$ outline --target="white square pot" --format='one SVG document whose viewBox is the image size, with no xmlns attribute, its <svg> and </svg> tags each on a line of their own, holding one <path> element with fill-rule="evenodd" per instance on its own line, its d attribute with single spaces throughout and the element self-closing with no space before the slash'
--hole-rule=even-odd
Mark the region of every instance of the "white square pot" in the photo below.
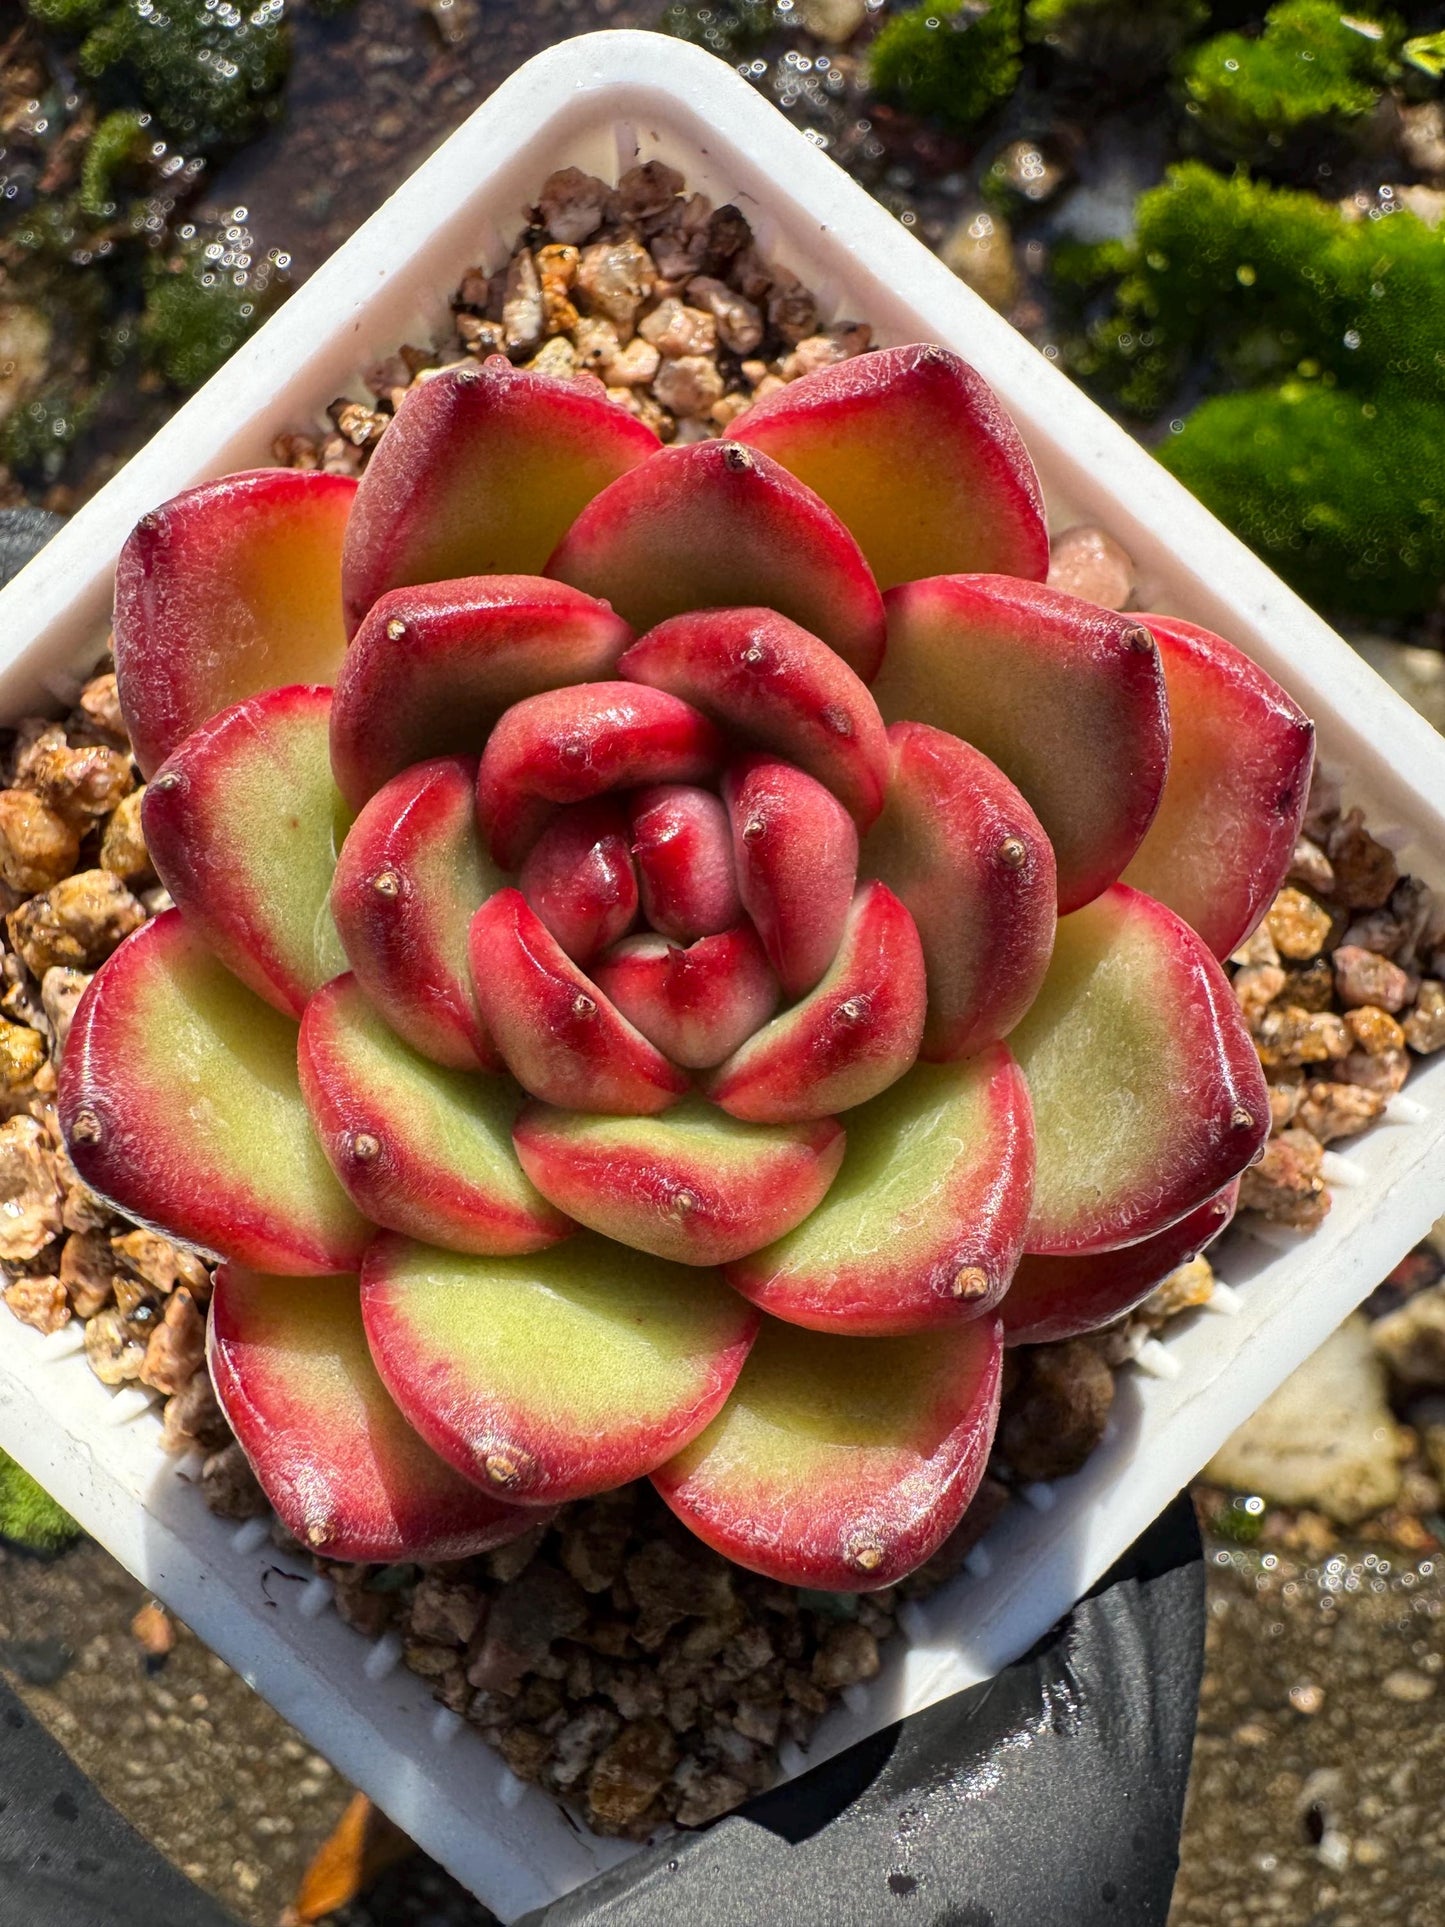
<svg viewBox="0 0 1445 1927">
<path fill-rule="evenodd" d="M 266 463 L 277 432 L 310 426 L 371 361 L 445 320 L 448 296 L 468 266 L 500 264 L 546 174 L 569 163 L 612 177 L 637 159 L 665 158 L 698 190 L 742 206 L 766 253 L 794 268 L 828 308 L 870 321 L 882 343 L 930 339 L 959 351 L 993 383 L 1023 432 L 1046 488 L 1054 527 L 1082 518 L 1104 524 L 1137 559 L 1142 606 L 1177 613 L 1224 633 L 1273 673 L 1317 720 L 1321 757 L 1376 825 L 1396 830 L 1402 864 L 1445 886 L 1445 743 L 1338 638 L 1119 428 L 724 64 L 692 47 L 653 35 L 610 31 L 575 40 L 538 57 L 511 78 L 173 419 L 0 596 L 0 717 L 12 718 L 69 692 L 103 643 L 115 555 L 138 516 L 186 486 L 229 470 Z M 0 1328 L 0 1440 L 84 1525 L 431 1853 L 506 1919 L 551 1900 L 631 1850 L 581 1832 L 546 1795 L 515 1780 L 496 1756 L 401 1667 L 394 1635 L 369 1648 L 330 1611 L 330 1585 L 270 1548 L 262 1525 L 225 1526 L 158 1449 L 158 1418 L 134 1387 L 112 1394 L 90 1374 L 73 1327 L 46 1339 L 8 1319 Z M 1032 1644 L 1113 1561 L 1222 1442 L 1445 1211 L 1445 1053 L 1422 1066 L 1383 1122 L 1331 1161 L 1335 1206 L 1318 1233 L 1263 1242 L 1237 1235 L 1222 1250 L 1220 1311 L 1181 1321 L 1122 1378 L 1109 1437 L 1083 1471 L 1011 1511 L 956 1581 L 907 1615 L 880 1677 L 832 1714 L 791 1772 L 991 1673 Z"/>
</svg>

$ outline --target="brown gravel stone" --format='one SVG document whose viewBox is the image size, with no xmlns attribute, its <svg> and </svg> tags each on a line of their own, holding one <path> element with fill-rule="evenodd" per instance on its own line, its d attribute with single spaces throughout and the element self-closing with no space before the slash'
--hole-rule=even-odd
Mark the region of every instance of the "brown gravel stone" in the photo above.
<svg viewBox="0 0 1445 1927">
<path fill-rule="evenodd" d="M 6 1286 L 3 1293 L 6 1305 L 19 1320 L 46 1334 L 62 1328 L 70 1321 L 71 1311 L 65 1291 L 58 1278 L 51 1276 L 29 1276 L 18 1279 Z"/>
<path fill-rule="evenodd" d="M 100 1311 L 87 1323 L 85 1329 L 85 1348 L 90 1367 L 104 1384 L 118 1385 L 138 1378 L 146 1360 L 146 1343 L 137 1337 L 118 1308 Z"/>
<path fill-rule="evenodd" d="M 652 392 L 661 405 L 679 418 L 696 420 L 706 417 L 724 393 L 724 379 L 714 360 L 704 355 L 687 355 L 663 363 L 652 385 Z"/>
<path fill-rule="evenodd" d="M 118 746 L 129 749 L 129 738 L 121 709 L 115 673 L 107 671 L 92 678 L 83 688 L 78 699 L 79 714 L 91 728 L 113 738 Z"/>
<path fill-rule="evenodd" d="M 187 1251 L 149 1230 L 138 1228 L 112 1237 L 111 1247 L 114 1258 L 122 1269 L 160 1295 L 170 1294 L 178 1285 L 185 1285 L 196 1300 L 203 1302 L 210 1298 L 211 1276 L 205 1265 L 194 1253 Z"/>
<path fill-rule="evenodd" d="M 73 1232 L 65 1241 L 60 1260 L 59 1279 L 66 1292 L 72 1310 L 81 1318 L 92 1317 L 109 1303 L 112 1296 L 114 1263 L 109 1239 L 102 1231 Z"/>
<path fill-rule="evenodd" d="M 78 858 L 80 837 L 75 829 L 29 789 L 0 789 L 0 880 L 22 894 L 45 890 L 73 871 Z"/>
<path fill-rule="evenodd" d="M 616 193 L 599 179 L 574 166 L 554 172 L 543 184 L 537 200 L 538 215 L 555 241 L 575 245 L 587 241 L 605 222 L 613 218 L 617 205 Z"/>
<path fill-rule="evenodd" d="M 1354 1043 L 1371 1055 L 1383 1055 L 1401 1052 L 1405 1043 L 1405 1034 L 1401 1025 L 1387 1012 L 1375 1006 L 1363 1005 L 1346 1013 L 1345 1020 Z"/>
<path fill-rule="evenodd" d="M 70 746 L 61 725 L 48 725 L 17 756 L 15 776 L 16 787 L 33 791 L 42 802 L 82 833 L 95 821 L 110 814 L 134 785 L 134 775 L 128 753 L 100 744 Z"/>
<path fill-rule="evenodd" d="M 1235 972 L 1233 983 L 1235 994 L 1246 1022 L 1252 1033 L 1256 1033 L 1266 1011 L 1282 993 L 1288 980 L 1286 971 L 1277 964 L 1259 964 L 1242 967 Z"/>
<path fill-rule="evenodd" d="M 1286 1005 L 1270 1007 L 1262 1014 L 1254 1028 L 1260 1059 L 1267 1069 L 1279 1066 L 1297 1066 L 1345 1057 L 1352 1047 L 1353 1039 L 1349 1028 L 1340 1016 L 1331 1012 L 1309 1012 Z"/>
<path fill-rule="evenodd" d="M 1335 896 L 1351 909 L 1373 909 L 1387 903 L 1399 878 L 1398 866 L 1392 853 L 1365 830 L 1361 811 L 1354 809 L 1337 821 L 1330 830 L 1324 846 L 1335 873 Z"/>
<path fill-rule="evenodd" d="M 1402 1089 L 1408 1077 L 1411 1065 L 1408 1052 L 1402 1048 L 1374 1051 L 1356 1050 L 1332 1066 L 1332 1076 L 1341 1081 L 1353 1083 L 1389 1096 Z"/>
<path fill-rule="evenodd" d="M 205 1355 L 205 1321 L 189 1291 L 182 1288 L 174 1291 L 167 1302 L 161 1323 L 152 1333 L 147 1343 L 144 1361 L 139 1376 L 144 1383 L 166 1395 L 174 1394 L 193 1377 L 203 1364 Z"/>
<path fill-rule="evenodd" d="M 58 1063 L 63 1055 L 76 1008 L 91 980 L 91 974 L 57 966 L 46 971 L 41 981 L 41 996 L 42 1008 L 51 1028 L 54 1060 Z"/>
<path fill-rule="evenodd" d="M 166 1403 L 163 1414 L 162 1446 L 168 1453 L 178 1455 L 199 1448 L 209 1453 L 220 1450 L 230 1438 L 229 1427 L 216 1401 L 208 1373 L 199 1369 Z"/>
<path fill-rule="evenodd" d="M 525 1675 L 558 1640 L 578 1631 L 588 1617 L 585 1596 L 575 1581 L 555 1567 L 537 1560 L 496 1595 L 484 1624 L 481 1641 L 468 1663 L 467 1678 L 478 1689 L 506 1694 L 516 1691 Z"/>
<path fill-rule="evenodd" d="M 143 834 L 141 813 L 145 794 L 144 789 L 136 789 L 124 798 L 106 822 L 100 849 L 100 867 L 128 882 L 150 876 L 151 866 Z"/>
<path fill-rule="evenodd" d="M 1306 835 L 1297 840 L 1287 879 L 1315 898 L 1328 898 L 1334 894 L 1335 880 L 1333 867 L 1321 846 Z"/>
<path fill-rule="evenodd" d="M 7 1091 L 19 1091 L 30 1085 L 41 1065 L 47 1061 L 48 1053 L 45 1040 L 35 1029 L 0 1018 L 0 1087 Z"/>
<path fill-rule="evenodd" d="M 1413 987 L 1409 975 L 1389 958 L 1357 945 L 1343 944 L 1333 952 L 1335 983 L 1339 1001 L 1347 1007 L 1376 1006 L 1390 1013 L 1398 1012 L 1410 999 Z"/>
<path fill-rule="evenodd" d="M 617 1581 L 635 1519 L 632 1491 L 625 1488 L 620 1492 L 600 1495 L 593 1503 L 572 1509 L 562 1528 L 560 1548 L 561 1565 L 588 1595 L 606 1591 Z"/>
<path fill-rule="evenodd" d="M 1069 1475 L 1080 1468 L 1101 1439 L 1114 1398 L 1114 1376 L 1095 1346 L 1087 1340 L 1075 1339 L 1060 1343 L 1023 1348 L 1018 1380 L 1005 1404 L 999 1437 L 1004 1458 L 1021 1479 L 1045 1481 Z"/>
<path fill-rule="evenodd" d="M 1323 1145 L 1351 1136 L 1364 1129 L 1382 1114 L 1386 1100 L 1383 1094 L 1352 1084 L 1321 1080 L 1304 1087 L 1304 1096 L 1295 1113 L 1299 1125 L 1313 1135 Z"/>
<path fill-rule="evenodd" d="M 19 1115 L 0 1122 L 0 1262 L 22 1262 L 36 1257 L 63 1229 L 59 1175 L 56 1159 L 43 1126 L 30 1116 Z"/>
<path fill-rule="evenodd" d="M 1134 562 L 1125 549 L 1103 529 L 1089 524 L 1078 524 L 1061 532 L 1051 544 L 1048 585 L 1110 609 L 1123 610 L 1132 600 L 1135 584 Z"/>
<path fill-rule="evenodd" d="M 599 1756 L 588 1778 L 586 1797 L 590 1820 L 605 1830 L 624 1830 L 636 1825 L 649 1811 L 678 1760 L 677 1740 L 661 1719 L 641 1719 L 626 1726 Z"/>
<path fill-rule="evenodd" d="M 207 1506 L 219 1516 L 238 1521 L 263 1515 L 269 1511 L 269 1505 L 239 1444 L 233 1441 L 207 1459 L 202 1470 L 202 1484 Z M 114 1314 L 101 1314 L 103 1318 Z"/>
<path fill-rule="evenodd" d="M 674 1817 L 678 1824 L 687 1827 L 699 1827 L 707 1824 L 741 1804 L 748 1798 L 750 1790 L 745 1783 L 726 1773 L 717 1772 L 703 1775 L 690 1785 L 676 1808 Z"/>
<path fill-rule="evenodd" d="M 578 302 L 589 313 L 603 316 L 617 325 L 624 339 L 632 334 L 638 314 L 657 281 L 656 267 L 646 249 L 635 239 L 593 244 L 582 252 L 575 283 Z"/>
<path fill-rule="evenodd" d="M 1320 1142 L 1307 1130 L 1291 1127 L 1268 1141 L 1262 1158 L 1242 1174 L 1240 1196 L 1240 1208 L 1257 1210 L 1270 1221 L 1299 1228 L 1310 1228 L 1322 1221 L 1329 1208 L 1329 1197 L 1320 1168 L 1324 1149 Z"/>
<path fill-rule="evenodd" d="M 1330 912 L 1299 889 L 1287 885 L 1276 897 L 1266 917 L 1268 932 L 1281 956 L 1297 962 L 1309 961 L 1319 954 L 1327 942 L 1333 922 Z"/>
<path fill-rule="evenodd" d="M 477 1633 L 487 1608 L 486 1596 L 474 1586 L 434 1572 L 423 1575 L 412 1598 L 410 1618 L 411 1629 L 418 1639 L 461 1648 L 468 1645 Z"/>
<path fill-rule="evenodd" d="M 1329 961 L 1321 956 L 1309 964 L 1289 970 L 1279 1000 L 1283 1004 L 1315 1014 L 1332 1011 L 1336 1001 L 1335 975 Z"/>
<path fill-rule="evenodd" d="M 119 877 L 98 869 L 70 875 L 42 894 L 31 898 L 6 917 L 11 942 L 34 976 L 40 978 L 54 966 L 93 971 L 122 940 L 145 921 L 145 911 Z"/>
<path fill-rule="evenodd" d="M 625 1574 L 639 1613 L 636 1636 L 645 1649 L 658 1645 L 666 1634 L 684 1619 L 694 1615 L 711 1621 L 727 1616 L 734 1602 L 734 1575 L 727 1563 L 693 1540 L 685 1552 L 668 1540 L 652 1539 L 626 1562 Z"/>
<path fill-rule="evenodd" d="M 871 1679 L 879 1672 L 880 1662 L 877 1641 L 872 1632 L 855 1622 L 845 1621 L 830 1628 L 824 1636 L 812 1662 L 811 1675 L 813 1682 L 825 1692 L 836 1692 L 847 1686 Z"/>
<path fill-rule="evenodd" d="M 1419 1054 L 1431 1054 L 1445 1047 L 1445 983 L 1428 978 L 1420 984 L 1415 1003 L 1403 1020 L 1403 1032 L 1408 1046 Z"/>
</svg>

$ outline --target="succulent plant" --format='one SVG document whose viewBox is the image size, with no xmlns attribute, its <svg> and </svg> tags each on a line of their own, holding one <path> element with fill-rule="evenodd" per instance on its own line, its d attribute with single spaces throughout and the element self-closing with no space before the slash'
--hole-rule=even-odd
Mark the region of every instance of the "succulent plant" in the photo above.
<svg viewBox="0 0 1445 1927">
<path fill-rule="evenodd" d="M 811 374 L 746 411 L 726 439 L 666 447 L 598 388 L 488 362 L 443 370 L 410 390 L 361 479 L 264 469 L 201 484 L 142 520 L 121 555 L 114 632 L 122 702 L 144 774 L 146 841 L 176 905 L 130 937 L 93 980 L 76 1014 L 61 1077 L 62 1126 L 85 1182 L 139 1218 L 219 1255 L 209 1350 L 218 1397 L 287 1527 L 331 1558 L 451 1558 L 516 1535 L 547 1509 L 649 1475 L 673 1511 L 714 1548 L 781 1581 L 851 1590 L 890 1583 L 927 1557 L 958 1522 L 981 1476 L 997 1416 L 1004 1342 L 1086 1331 L 1127 1309 L 1229 1217 L 1235 1180 L 1269 1130 L 1261 1069 L 1219 962 L 1268 906 L 1292 854 L 1312 761 L 1312 728 L 1290 699 L 1229 643 L 1175 619 L 1120 615 L 1049 589 L 1041 494 L 1019 435 L 984 382 L 952 353 L 918 345 L 881 351 Z"/>
</svg>

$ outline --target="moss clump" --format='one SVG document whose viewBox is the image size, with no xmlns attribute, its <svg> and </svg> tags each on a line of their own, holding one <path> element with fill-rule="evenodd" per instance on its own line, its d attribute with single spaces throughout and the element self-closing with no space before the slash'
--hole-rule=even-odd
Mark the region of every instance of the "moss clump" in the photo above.
<svg viewBox="0 0 1445 1927">
<path fill-rule="evenodd" d="M 1143 75 L 1160 72 L 1171 64 L 1183 46 L 1210 23 L 1208 0 L 1029 0 L 1025 14 L 1025 33 L 1029 39 L 1049 46 L 1069 61 L 1107 78 L 1135 83 Z"/>
<path fill-rule="evenodd" d="M 44 1553 L 56 1553 L 81 1535 L 79 1526 L 12 1458 L 0 1451 L 0 1536 L 30 1551 Z"/>
<path fill-rule="evenodd" d="M 105 221 L 116 213 L 115 192 L 118 180 L 127 172 L 139 168 L 150 158 L 151 140 L 147 131 L 151 124 L 150 116 L 136 110 L 120 109 L 106 116 L 95 129 L 85 152 L 79 191 L 79 202 L 84 213 L 93 220 Z"/>
<path fill-rule="evenodd" d="M 231 274 L 210 264 L 202 252 L 175 256 L 149 280 L 138 330 L 142 355 L 171 385 L 187 391 L 208 379 L 260 323 L 262 303 L 247 283 L 238 284 Z"/>
<path fill-rule="evenodd" d="M 1430 608 L 1445 578 L 1445 406 L 1394 387 L 1372 398 L 1296 379 L 1269 391 L 1218 396 L 1203 403 L 1158 452 L 1166 466 L 1312 603 L 1369 618 L 1407 617 Z"/>
<path fill-rule="evenodd" d="M 251 138 L 276 111 L 278 93 L 289 63 L 289 43 L 284 21 L 284 0 L 209 0 L 66 0 L 24 0 L 32 19 L 52 30 L 85 34 L 78 63 L 87 76 L 123 81 L 171 138 L 201 152 L 231 147 Z"/>
<path fill-rule="evenodd" d="M 1244 389 L 1204 401 L 1160 451 L 1163 461 L 1312 602 L 1345 614 L 1405 617 L 1429 608 L 1445 575 L 1445 418 L 1445 235 L 1405 212 L 1353 220 L 1312 196 L 1238 176 L 1231 180 L 1191 162 L 1139 199 L 1134 241 L 1060 253 L 1053 269 L 1062 291 L 1080 300 L 1092 284 L 1112 284 L 1112 306 L 1072 344 L 1069 358 L 1077 373 L 1139 415 L 1152 416 L 1174 400 L 1182 386 Z"/>
<path fill-rule="evenodd" d="M 1205 356 L 1215 375 L 1236 384 L 1294 372 L 1322 374 L 1364 392 L 1391 381 L 1445 396 L 1445 231 L 1430 229 L 1408 212 L 1354 220 L 1310 195 L 1187 163 L 1138 200 L 1136 239 L 1124 249 L 1065 256 L 1061 269 L 1077 288 L 1091 264 L 1120 274 L 1112 313 L 1094 325 L 1073 359 L 1080 374 L 1108 388 L 1135 413 L 1152 414 L 1165 403 L 1190 363 Z"/>
<path fill-rule="evenodd" d="M 890 17 L 873 43 L 870 59 L 871 82 L 877 94 L 919 115 L 936 119 L 958 129 L 970 128 L 1011 93 L 1019 77 L 1021 59 L 1020 0 L 955 0 L 953 5 L 920 5 Z"/>
<path fill-rule="evenodd" d="M 1303 138 L 1340 133 L 1374 109 L 1382 88 L 1395 74 L 1400 32 L 1398 22 L 1347 13 L 1333 0 L 1286 0 L 1269 11 L 1258 39 L 1231 31 L 1208 40 L 1190 55 L 1181 74 L 1189 109 L 1208 138 L 1227 153 L 1261 159 Z"/>
</svg>

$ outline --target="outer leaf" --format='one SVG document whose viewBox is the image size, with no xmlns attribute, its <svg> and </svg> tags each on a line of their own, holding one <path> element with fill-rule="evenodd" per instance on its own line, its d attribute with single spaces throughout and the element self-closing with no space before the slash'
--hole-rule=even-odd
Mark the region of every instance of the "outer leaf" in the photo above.
<svg viewBox="0 0 1445 1927">
<path fill-rule="evenodd" d="M 850 1592 L 890 1585 L 924 1562 L 958 1524 L 983 1474 L 998 1414 L 1001 1352 L 998 1320 L 986 1317 L 946 1332 L 864 1340 L 827 1336 L 766 1319 L 730 1401 L 710 1427 L 653 1476 L 662 1498 L 693 1532 L 724 1555 L 781 1583 Z"/>
<path fill-rule="evenodd" d="M 1219 1191 L 1253 1159 L 1269 1134 L 1269 1108 L 1262 1070 L 1227 979 L 1203 942 L 1164 905 L 1119 884 L 1096 902 L 1061 921 L 1051 969 L 1032 1009 L 1009 1040 L 1028 1079 L 1034 1106 L 1038 1159 L 1029 1251 L 1060 1256 L 1106 1250 L 1158 1233 Z"/>
<path fill-rule="evenodd" d="M 889 592 L 889 653 L 875 693 L 885 719 L 929 722 L 963 739 L 997 764 L 1032 806 L 1056 853 L 1060 913 L 1080 907 L 1113 882 L 1138 847 L 1160 801 L 1168 763 L 1169 733 L 1164 681 L 1152 635 L 1136 618 L 1104 610 L 1045 586 L 995 575 L 939 577 L 911 583 Z"/>
<path fill-rule="evenodd" d="M 711 1274 L 671 1265 L 585 1234 L 563 1247 L 526 1258 L 466 1258 L 387 1237 L 373 1245 L 363 1273 L 362 1304 L 369 1341 L 382 1377 L 412 1423 L 445 1459 L 511 1502 L 531 1506 L 558 1503 L 612 1488 L 649 1472 L 706 1425 L 727 1397 L 754 1337 L 758 1316 Z"/>
<path fill-rule="evenodd" d="M 227 1265 L 217 1273 L 209 1333 L 209 1365 L 219 1401 L 281 1522 L 301 1543 L 331 1559 L 385 1562 L 459 1560 L 505 1543 L 536 1524 L 537 1513 L 507 1506 L 451 1469 L 426 1446 L 390 1399 L 372 1363 L 360 1315 L 358 1279 L 353 1275 L 318 1278 L 304 1285 Z"/>
<path fill-rule="evenodd" d="M 1187 1263 L 1225 1229 L 1235 1213 L 1239 1187 L 1237 1180 L 1160 1233 L 1116 1250 L 1073 1257 L 1025 1256 L 1001 1308 L 1007 1345 L 1055 1342 L 1101 1328 L 1136 1308 L 1179 1266 Z"/>
<path fill-rule="evenodd" d="M 287 1274 L 325 1273 L 356 1267 L 371 1230 L 343 1193 L 313 1135 L 296 1079 L 297 1026 L 251 994 L 212 957 L 174 909 L 141 928 L 117 950 L 92 982 L 76 1010 L 62 1067 L 58 1108 L 70 1155 L 87 1185 L 122 1211 L 171 1235 L 249 1265 Z"/>
<path fill-rule="evenodd" d="M 228 705 L 268 689 L 295 683 L 331 684 L 345 648 L 340 592 L 341 546 L 357 485 L 351 478 L 266 468 L 201 483 L 143 518 L 122 548 L 116 574 L 114 647 L 120 696 L 136 759 L 147 776 L 196 728 Z"/>
<path fill-rule="evenodd" d="M 535 1251 L 566 1237 L 574 1227 L 533 1187 L 516 1159 L 510 1131 L 523 1099 L 510 1080 L 437 1067 L 410 1049 L 389 1029 L 348 973 L 327 985 L 311 999 L 302 1022 L 299 1047 L 300 1084 L 316 1132 L 334 1171 L 360 1210 L 375 1223 L 448 1249 L 494 1256 Z"/>
<path fill-rule="evenodd" d="M 588 501 L 617 477 L 658 452 L 653 432 L 590 386 L 513 368 L 502 356 L 449 369 L 411 387 L 363 476 L 346 544 L 343 592 L 349 632 L 354 632 L 371 605 L 386 591 L 406 585 L 496 574 L 539 574 L 561 535 Z"/>
<path fill-rule="evenodd" d="M 1242 652 L 1212 633 L 1173 618 L 1143 616 L 1158 644 L 1168 692 L 1171 733 L 1170 769 L 1158 812 L 1123 879 L 1175 909 L 1221 959 L 1237 947 L 1264 914 L 1287 874 L 1307 803 L 1314 744 L 1314 726 L 1288 695 Z"/>
<path fill-rule="evenodd" d="M 145 791 L 142 810 L 145 844 L 155 869 L 189 923 L 232 971 L 260 996 L 290 1016 L 298 1017 L 312 991 L 345 968 L 345 958 L 329 907 L 329 893 L 347 815 L 331 776 L 327 745 L 331 690 L 300 685 L 268 692 L 232 706 L 193 733 L 163 764 Z"/>
<path fill-rule="evenodd" d="M 1011 419 L 978 373 L 954 354 L 930 344 L 917 344 L 860 356 L 808 375 L 749 408 L 736 424 L 735 438 L 773 456 L 823 498 L 855 534 L 882 588 L 937 574 L 990 571 L 1042 580 L 1049 566 L 1041 490 L 1025 447 Z"/>
<path fill-rule="evenodd" d="M 729 1282 L 766 1313 L 816 1330 L 875 1336 L 954 1326 L 992 1310 L 1003 1300 L 1022 1251 L 1032 1196 L 1034 1149 L 1028 1090 L 1006 1047 L 997 1045 L 967 1063 L 916 1067 L 884 1094 L 848 1113 L 848 1149 L 836 1181 L 811 1215 L 777 1242 L 740 1258 L 726 1269 Z"/>
</svg>

